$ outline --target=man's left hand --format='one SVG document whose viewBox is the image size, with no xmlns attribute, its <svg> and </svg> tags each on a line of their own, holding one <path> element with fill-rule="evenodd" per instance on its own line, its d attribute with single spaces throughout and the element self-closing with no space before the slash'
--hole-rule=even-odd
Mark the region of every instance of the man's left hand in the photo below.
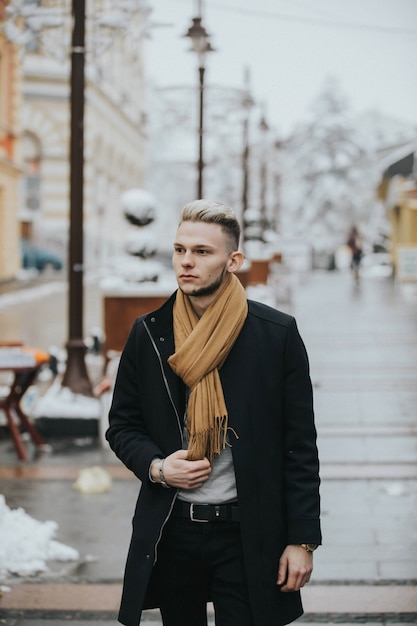
<svg viewBox="0 0 417 626">
<path fill-rule="evenodd" d="M 294 545 L 288 545 L 282 554 L 279 563 L 277 584 L 282 592 L 292 592 L 297 591 L 309 582 L 313 568 L 313 554 L 305 550 L 302 546 Z"/>
</svg>

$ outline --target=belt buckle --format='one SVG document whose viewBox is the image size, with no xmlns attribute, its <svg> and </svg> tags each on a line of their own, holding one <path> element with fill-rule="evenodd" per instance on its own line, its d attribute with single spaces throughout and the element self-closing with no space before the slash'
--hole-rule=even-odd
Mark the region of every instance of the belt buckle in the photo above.
<svg viewBox="0 0 417 626">
<path fill-rule="evenodd" d="M 191 521 L 201 523 L 207 523 L 210 521 L 208 520 L 194 518 L 194 503 L 191 503 L 190 506 L 190 517 Z"/>
</svg>

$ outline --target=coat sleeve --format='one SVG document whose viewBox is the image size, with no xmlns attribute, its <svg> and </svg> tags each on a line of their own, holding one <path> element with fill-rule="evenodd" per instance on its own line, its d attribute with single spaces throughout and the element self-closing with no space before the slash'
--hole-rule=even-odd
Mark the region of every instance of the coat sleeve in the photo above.
<svg viewBox="0 0 417 626">
<path fill-rule="evenodd" d="M 310 378 L 308 356 L 303 342 L 298 331 L 294 318 L 289 325 L 285 353 L 284 422 L 285 465 L 285 485 L 287 520 L 287 536 L 289 544 L 311 543 L 321 544 L 320 518 L 319 473 L 318 452 L 316 442 L 317 437 L 314 419 L 312 386 Z"/>
<path fill-rule="evenodd" d="M 132 328 L 125 347 L 122 353 L 116 378 L 112 401 L 109 413 L 109 427 L 106 433 L 106 437 L 112 449 L 118 457 L 142 482 L 147 481 L 153 485 L 149 480 L 149 466 L 154 457 L 165 457 L 160 449 L 149 436 L 141 408 L 141 398 L 139 380 L 137 369 L 138 340 L 137 336 L 140 322 L 138 319 Z M 159 484 L 154 486 L 159 489 Z"/>
</svg>

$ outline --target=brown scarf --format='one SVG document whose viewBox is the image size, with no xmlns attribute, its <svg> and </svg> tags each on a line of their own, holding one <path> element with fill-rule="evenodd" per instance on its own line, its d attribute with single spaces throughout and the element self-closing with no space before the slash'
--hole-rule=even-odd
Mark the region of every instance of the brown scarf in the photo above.
<svg viewBox="0 0 417 626">
<path fill-rule="evenodd" d="M 169 357 L 168 362 L 173 370 L 190 389 L 187 417 L 187 426 L 189 435 L 188 452 L 188 460 L 198 460 L 207 456 L 211 464 L 215 455 L 225 447 L 228 424 L 228 416 L 218 369 L 222 366 L 241 330 L 246 319 L 248 310 L 246 292 L 235 274 L 230 274 L 230 278 L 220 292 L 215 300 L 199 319 L 194 310 L 188 297 L 178 290 L 173 312 L 174 324 L 175 353 Z"/>
</svg>

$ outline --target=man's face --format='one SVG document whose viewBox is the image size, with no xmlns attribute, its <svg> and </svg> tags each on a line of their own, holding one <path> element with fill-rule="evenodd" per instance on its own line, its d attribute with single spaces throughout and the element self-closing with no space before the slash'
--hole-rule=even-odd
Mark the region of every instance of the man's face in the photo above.
<svg viewBox="0 0 417 626">
<path fill-rule="evenodd" d="M 174 244 L 173 265 L 179 287 L 183 293 L 193 298 L 206 298 L 211 301 L 218 290 L 225 282 L 234 263 L 235 252 L 230 253 L 227 246 L 228 241 L 219 224 L 200 222 L 185 221 L 180 224 L 177 231 L 176 239 Z"/>
</svg>

